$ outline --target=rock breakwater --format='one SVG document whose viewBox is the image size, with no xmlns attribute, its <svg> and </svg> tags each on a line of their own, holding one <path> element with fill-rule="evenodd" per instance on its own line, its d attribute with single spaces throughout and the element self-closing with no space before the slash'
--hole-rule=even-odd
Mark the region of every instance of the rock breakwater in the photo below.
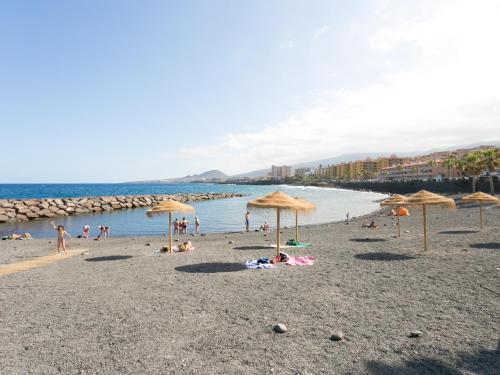
<svg viewBox="0 0 500 375">
<path fill-rule="evenodd" d="M 13 199 L 0 199 L 0 223 L 20 221 L 26 221 L 43 218 L 50 218 L 58 216 L 68 216 L 72 215 L 96 213 L 100 212 L 154 206 L 165 200 L 170 199 L 185 203 L 208 200 L 223 199 L 243 196 L 242 194 L 228 193 L 202 193 L 198 194 L 151 195 L 115 196 L 84 197 L 78 198 L 50 198 L 21 200 Z"/>
</svg>

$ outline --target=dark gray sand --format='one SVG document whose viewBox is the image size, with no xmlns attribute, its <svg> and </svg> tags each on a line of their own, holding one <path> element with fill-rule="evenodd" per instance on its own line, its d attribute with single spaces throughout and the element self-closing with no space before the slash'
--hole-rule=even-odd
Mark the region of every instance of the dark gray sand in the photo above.
<svg viewBox="0 0 500 375">
<path fill-rule="evenodd" d="M 264 247 L 275 234 L 215 234 L 193 239 L 196 251 L 158 256 L 152 253 L 167 242 L 165 238 L 112 238 L 100 241 L 74 240 L 68 242 L 71 248 L 89 248 L 88 254 L 71 258 L 40 268 L 0 277 L 0 374 L 7 374 L 92 374 L 101 373 L 155 374 L 159 373 L 192 374 L 329 374 L 337 373 L 402 374 L 498 374 L 500 370 L 499 340 L 500 336 L 500 207 L 485 210 L 486 228 L 478 232 L 478 212 L 476 208 L 461 208 L 455 211 L 429 209 L 429 252 L 422 253 L 422 220 L 420 211 L 413 211 L 411 218 L 402 218 L 402 238 L 395 238 L 395 220 L 377 213 L 353 221 L 348 225 L 337 223 L 301 228 L 302 240 L 315 244 L 311 249 L 287 250 L 292 254 L 314 255 L 318 258 L 312 267 L 294 267 L 282 265 L 276 270 L 246 270 L 242 264 L 248 259 L 272 255 L 275 250 Z M 0 242 L 0 264 L 51 252 L 54 245 L 45 240 Z M 372 216 L 381 227 L 374 229 L 361 228 L 361 220 L 370 221 Z M 286 324 L 287 333 L 274 333 L 272 329 L 276 323 Z M 342 341 L 331 341 L 331 334 L 340 331 L 345 335 Z M 284 229 L 284 239 L 292 237 L 292 229 Z M 420 337 L 409 337 L 413 330 L 421 331 Z"/>
</svg>

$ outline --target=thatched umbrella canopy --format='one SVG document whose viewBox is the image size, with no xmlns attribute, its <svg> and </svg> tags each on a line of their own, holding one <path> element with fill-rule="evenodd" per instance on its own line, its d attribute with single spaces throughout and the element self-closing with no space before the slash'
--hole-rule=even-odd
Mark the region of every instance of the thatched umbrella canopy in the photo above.
<svg viewBox="0 0 500 375">
<path fill-rule="evenodd" d="M 422 190 L 407 198 L 405 202 L 406 205 L 415 206 L 422 206 L 423 210 L 424 241 L 424 250 L 427 250 L 427 236 L 426 213 L 426 206 L 441 206 L 451 208 L 455 208 L 456 204 L 452 198 L 447 198 L 443 196 L 423 190 Z"/>
<path fill-rule="evenodd" d="M 385 206 L 396 207 L 397 209 L 397 221 L 398 233 L 398 237 L 400 237 L 400 219 L 399 210 L 401 206 L 405 204 L 407 197 L 404 196 L 399 194 L 395 194 L 390 197 L 390 198 L 386 199 L 380 203 L 381 206 Z"/>
<path fill-rule="evenodd" d="M 475 203 L 475 202 L 479 203 L 480 211 L 480 228 L 483 229 L 483 204 L 500 204 L 500 199 L 492 195 L 487 194 L 482 192 L 476 192 L 476 193 L 469 195 L 466 196 L 461 199 L 462 202 L 467 203 Z"/>
<path fill-rule="evenodd" d="M 169 252 L 173 252 L 172 233 L 172 212 L 193 212 L 195 211 L 193 207 L 173 200 L 167 200 L 161 202 L 156 206 L 146 211 L 146 214 L 150 217 L 159 214 L 163 214 L 168 213 L 169 217 L 169 224 L 168 228 L 169 238 Z"/>
<path fill-rule="evenodd" d="M 303 214 L 313 212 L 311 211 L 315 210 L 316 206 L 314 203 L 310 202 L 305 199 L 299 197 L 295 197 L 296 200 L 301 204 L 302 204 L 303 208 L 295 210 L 295 219 L 296 223 L 295 234 L 295 239 L 298 243 L 299 239 L 298 222 L 298 216 L 299 212 Z"/>
<path fill-rule="evenodd" d="M 280 249 L 280 214 L 282 210 L 299 210 L 304 209 L 304 205 L 294 198 L 282 192 L 275 192 L 268 195 L 254 200 L 247 203 L 247 208 L 272 209 L 277 209 L 277 228 L 276 232 L 277 248 L 277 255 L 279 255 Z"/>
</svg>

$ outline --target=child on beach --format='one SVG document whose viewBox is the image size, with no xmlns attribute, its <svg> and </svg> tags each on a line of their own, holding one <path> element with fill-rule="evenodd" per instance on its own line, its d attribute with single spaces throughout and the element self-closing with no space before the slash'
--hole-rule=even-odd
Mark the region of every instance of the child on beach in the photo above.
<svg viewBox="0 0 500 375">
<path fill-rule="evenodd" d="M 70 234 L 65 231 L 64 225 L 60 225 L 56 226 L 55 222 L 52 222 L 53 228 L 57 230 L 57 250 L 59 254 L 63 249 L 65 255 L 67 254 L 67 250 L 65 246 L 65 237 L 63 236 L 67 235 L 70 238 L 72 238 Z"/>
<path fill-rule="evenodd" d="M 109 236 L 109 232 L 110 230 L 108 226 L 100 225 L 102 226 L 99 226 L 100 233 L 99 237 L 102 238 L 108 238 Z"/>
<path fill-rule="evenodd" d="M 89 238 L 90 232 L 90 227 L 89 225 L 85 225 L 83 228 L 82 237 L 85 238 Z"/>
</svg>

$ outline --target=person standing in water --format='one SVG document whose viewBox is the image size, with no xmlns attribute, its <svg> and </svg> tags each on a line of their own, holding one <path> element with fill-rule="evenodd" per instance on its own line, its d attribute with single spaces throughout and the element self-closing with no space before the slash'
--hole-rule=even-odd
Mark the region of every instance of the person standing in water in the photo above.
<svg viewBox="0 0 500 375">
<path fill-rule="evenodd" d="M 249 222 L 250 214 L 248 210 L 245 215 L 245 228 L 246 232 L 249 232 Z"/>
<path fill-rule="evenodd" d="M 70 238 L 72 238 L 70 234 L 65 231 L 64 225 L 60 225 L 56 226 L 55 222 L 52 222 L 53 228 L 57 230 L 57 248 L 58 254 L 61 253 L 61 248 L 66 256 L 67 250 L 65 244 L 65 237 L 63 236 L 67 235 Z"/>
<path fill-rule="evenodd" d="M 200 221 L 198 217 L 196 215 L 195 217 L 195 233 L 197 234 L 199 233 L 200 225 Z"/>
</svg>

